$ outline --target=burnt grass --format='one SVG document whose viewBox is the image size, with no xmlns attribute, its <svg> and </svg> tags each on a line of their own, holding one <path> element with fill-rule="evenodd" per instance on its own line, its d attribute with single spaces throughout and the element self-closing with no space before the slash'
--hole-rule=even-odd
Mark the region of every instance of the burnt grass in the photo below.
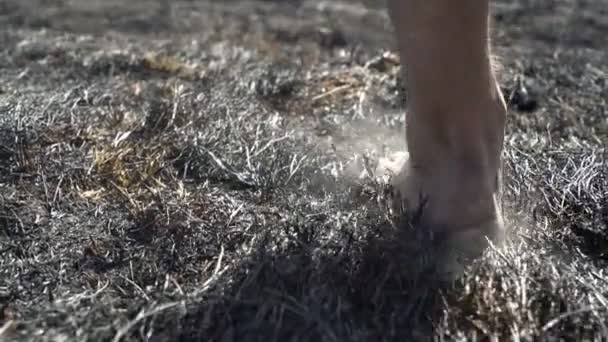
<svg viewBox="0 0 608 342">
<path fill-rule="evenodd" d="M 490 250 L 455 284 L 436 284 L 413 274 L 410 261 L 415 258 L 398 243 L 400 228 L 387 213 L 385 186 L 367 173 L 384 153 L 401 148 L 405 102 L 390 24 L 381 4 L 306 0 L 282 1 L 159 1 L 5 0 L 0 5 L 0 341 L 393 341 L 416 340 L 595 340 L 608 339 L 608 173 L 606 146 L 608 139 L 608 6 L 604 0 L 496 1 L 493 5 L 493 44 L 503 66 L 500 77 L 510 108 L 504 154 L 504 204 L 510 229 L 508 245 Z"/>
</svg>

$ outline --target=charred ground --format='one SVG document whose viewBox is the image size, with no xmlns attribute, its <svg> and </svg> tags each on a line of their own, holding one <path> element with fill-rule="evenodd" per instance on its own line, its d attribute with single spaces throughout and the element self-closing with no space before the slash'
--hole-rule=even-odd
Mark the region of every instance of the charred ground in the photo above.
<svg viewBox="0 0 608 342">
<path fill-rule="evenodd" d="M 9 341 L 391 341 L 428 338 L 467 339 L 608 338 L 608 171 L 606 149 L 608 138 L 608 7 L 603 0 L 495 1 L 493 42 L 504 66 L 500 79 L 510 100 L 505 156 L 505 198 L 512 234 L 508 248 L 491 251 L 457 285 L 437 288 L 412 281 L 404 260 L 393 253 L 381 186 L 363 172 L 372 167 L 382 151 L 400 149 L 404 99 L 388 19 L 379 4 L 326 1 L 174 1 L 166 8 L 156 1 L 5 0 L 0 3 L 0 271 L 0 338 Z"/>
</svg>

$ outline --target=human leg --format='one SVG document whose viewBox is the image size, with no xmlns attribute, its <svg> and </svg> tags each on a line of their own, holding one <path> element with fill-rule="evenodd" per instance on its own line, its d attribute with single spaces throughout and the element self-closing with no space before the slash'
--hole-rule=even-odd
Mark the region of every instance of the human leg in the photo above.
<svg viewBox="0 0 608 342">
<path fill-rule="evenodd" d="M 504 130 L 506 107 L 492 67 L 489 43 L 489 0 L 389 0 L 389 10 L 396 32 L 407 87 L 408 108 L 406 116 L 406 138 L 410 157 L 394 181 L 398 199 L 404 200 L 406 209 L 420 205 L 420 198 L 426 198 L 426 205 L 422 215 L 422 222 L 437 235 L 461 248 L 481 251 L 478 240 L 486 237 L 499 241 L 503 231 L 501 215 L 496 199 Z"/>
</svg>

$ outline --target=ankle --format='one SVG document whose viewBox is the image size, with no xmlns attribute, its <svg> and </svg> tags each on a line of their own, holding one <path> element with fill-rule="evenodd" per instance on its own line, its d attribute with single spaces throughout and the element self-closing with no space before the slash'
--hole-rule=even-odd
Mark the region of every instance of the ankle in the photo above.
<svg viewBox="0 0 608 342">
<path fill-rule="evenodd" d="M 408 112 L 406 135 L 409 153 L 413 165 L 421 169 L 435 170 L 440 169 L 442 165 L 459 165 L 467 172 L 482 177 L 489 176 L 494 177 L 499 168 L 504 138 L 504 131 L 507 109 L 502 96 L 498 90 L 496 94 L 490 94 L 484 99 L 476 98 L 474 103 L 470 102 L 465 104 L 452 106 L 449 112 L 443 111 L 439 113 L 431 107 L 411 108 Z"/>
<path fill-rule="evenodd" d="M 476 109 L 471 109 L 462 116 L 460 111 L 453 112 L 451 116 L 444 116 L 442 121 L 435 122 L 433 126 L 425 126 L 425 121 L 419 122 L 414 119 L 422 116 L 420 112 L 414 112 L 407 127 L 408 148 L 410 155 L 410 165 L 420 184 L 420 189 L 427 198 L 429 211 L 426 216 L 434 224 L 439 226 L 446 225 L 464 227 L 477 225 L 482 221 L 499 219 L 495 199 L 495 195 L 498 189 L 497 179 L 500 168 L 506 110 L 502 97 L 498 97 L 496 101 L 478 102 Z"/>
<path fill-rule="evenodd" d="M 435 170 L 426 175 L 416 172 L 419 176 L 417 178 L 422 196 L 426 201 L 426 207 L 423 219 L 440 231 L 445 228 L 452 229 L 456 231 L 498 219 L 498 210 L 496 201 L 496 176 L 491 174 L 490 170 L 473 169 L 467 164 L 452 160 L 445 162 Z"/>
</svg>

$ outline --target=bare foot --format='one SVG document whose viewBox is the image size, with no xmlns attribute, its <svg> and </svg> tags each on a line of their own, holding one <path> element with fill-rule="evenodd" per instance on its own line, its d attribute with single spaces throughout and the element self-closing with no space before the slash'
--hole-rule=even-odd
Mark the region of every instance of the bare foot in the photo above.
<svg viewBox="0 0 608 342">
<path fill-rule="evenodd" d="M 489 241 L 496 245 L 502 244 L 505 232 L 501 211 L 497 198 L 499 192 L 484 193 L 479 187 L 479 180 L 474 178 L 465 179 L 470 176 L 454 173 L 452 177 L 447 176 L 443 179 L 437 179 L 412 167 L 410 161 L 406 159 L 401 169 L 391 180 L 393 191 L 393 213 L 399 217 L 418 215 L 413 228 L 423 230 L 430 240 L 431 245 L 421 247 L 434 255 L 433 265 L 436 276 L 442 280 L 454 280 L 461 275 L 468 264 L 482 255 L 489 245 Z M 401 154 L 398 159 L 408 155 Z"/>
</svg>

